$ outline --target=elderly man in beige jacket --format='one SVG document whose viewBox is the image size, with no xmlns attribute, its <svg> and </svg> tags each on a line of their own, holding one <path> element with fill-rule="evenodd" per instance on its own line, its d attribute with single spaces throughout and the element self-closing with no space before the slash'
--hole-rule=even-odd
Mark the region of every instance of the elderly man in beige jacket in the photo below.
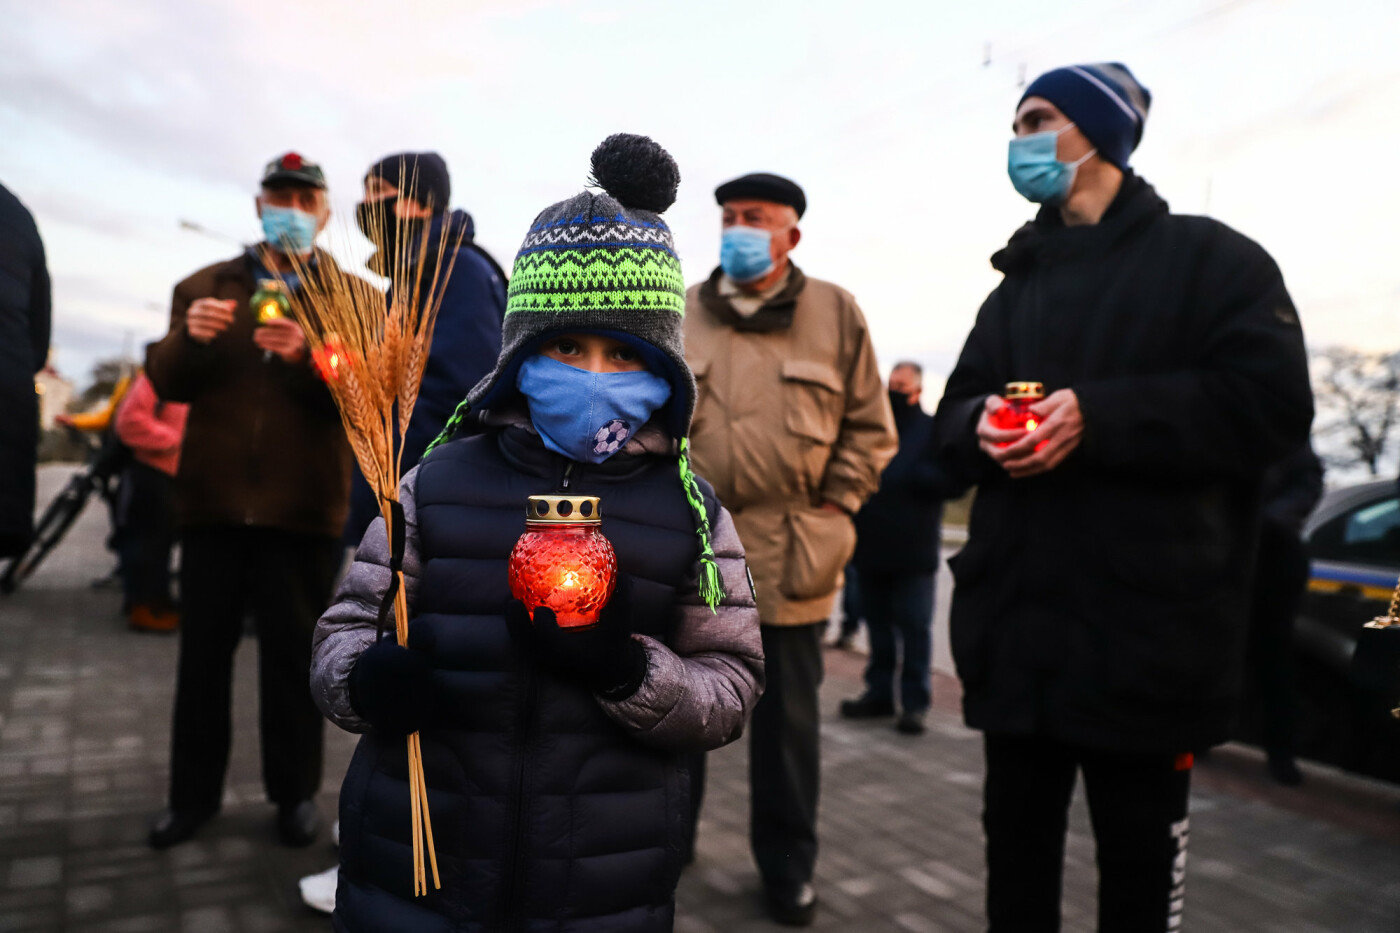
<svg viewBox="0 0 1400 933">
<path fill-rule="evenodd" d="M 819 787 L 818 690 L 823 672 L 821 649 L 823 631 L 856 541 L 852 516 L 877 488 L 880 472 L 897 450 L 897 434 L 864 319 L 852 295 L 836 285 L 808 277 L 787 258 L 800 239 L 798 221 L 807 206 L 802 188 L 782 176 L 752 173 L 719 186 L 715 198 L 723 209 L 721 263 L 706 282 L 688 289 L 685 320 L 686 354 L 700 387 L 691 436 L 695 469 L 711 482 L 732 515 L 748 553 L 761 617 L 768 685 L 755 710 L 750 733 L 751 840 L 772 918 L 791 925 L 808 925 L 817 901 L 811 884 L 817 846 L 815 830 Z M 697 809 L 704 764 L 697 762 L 694 783 Z"/>
</svg>

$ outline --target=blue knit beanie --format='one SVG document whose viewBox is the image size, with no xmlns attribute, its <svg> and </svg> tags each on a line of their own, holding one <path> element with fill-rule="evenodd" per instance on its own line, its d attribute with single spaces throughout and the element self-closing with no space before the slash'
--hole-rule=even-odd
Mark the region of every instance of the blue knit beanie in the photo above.
<svg viewBox="0 0 1400 933">
<path fill-rule="evenodd" d="M 1127 67 L 1120 63 L 1100 63 L 1061 67 L 1044 73 L 1029 85 L 1017 106 L 1031 96 L 1044 98 L 1061 110 L 1096 148 L 1100 156 L 1121 169 L 1126 169 L 1129 157 L 1140 141 L 1151 100 L 1151 93 L 1136 80 Z"/>
</svg>

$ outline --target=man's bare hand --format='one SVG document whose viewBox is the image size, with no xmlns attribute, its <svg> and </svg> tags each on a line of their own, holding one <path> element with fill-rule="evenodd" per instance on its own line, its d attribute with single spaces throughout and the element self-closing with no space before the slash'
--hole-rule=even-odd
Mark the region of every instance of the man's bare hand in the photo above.
<svg viewBox="0 0 1400 933">
<path fill-rule="evenodd" d="M 225 331 L 232 325 L 237 304 L 235 300 L 223 300 L 211 298 L 201 298 L 192 303 L 186 313 L 186 329 L 190 337 L 199 343 L 206 344 Z"/>
<path fill-rule="evenodd" d="M 1060 389 L 1030 408 L 1040 419 L 1040 424 L 1033 430 L 1000 430 L 990 424 L 990 415 L 1005 403 L 999 396 L 990 396 L 978 423 L 977 432 L 980 448 L 1006 470 L 1012 478 L 1024 478 L 1047 472 L 1059 466 L 1079 445 L 1083 432 L 1083 421 L 1077 397 L 1072 389 Z"/>
<path fill-rule="evenodd" d="M 278 318 L 256 328 L 254 332 L 254 342 L 259 348 L 276 355 L 288 364 L 297 364 L 305 358 L 307 345 L 304 333 L 298 323 L 286 318 Z"/>
</svg>

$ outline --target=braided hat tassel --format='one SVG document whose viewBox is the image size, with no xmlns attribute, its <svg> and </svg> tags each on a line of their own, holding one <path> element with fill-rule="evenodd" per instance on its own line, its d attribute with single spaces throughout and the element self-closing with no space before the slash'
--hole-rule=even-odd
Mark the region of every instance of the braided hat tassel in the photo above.
<svg viewBox="0 0 1400 933">
<path fill-rule="evenodd" d="M 698 572 L 699 594 L 714 613 L 724 595 L 723 584 L 712 544 L 710 524 L 701 493 L 690 462 L 688 437 L 682 437 L 680 442 L 679 471 L 683 489 L 695 519 L 696 533 L 700 543 L 700 554 Z"/>
<path fill-rule="evenodd" d="M 442 431 L 428 446 L 424 452 L 424 456 L 440 445 L 450 441 L 470 411 L 472 406 L 469 400 L 465 399 L 457 405 L 452 415 L 446 423 Z"/>
</svg>

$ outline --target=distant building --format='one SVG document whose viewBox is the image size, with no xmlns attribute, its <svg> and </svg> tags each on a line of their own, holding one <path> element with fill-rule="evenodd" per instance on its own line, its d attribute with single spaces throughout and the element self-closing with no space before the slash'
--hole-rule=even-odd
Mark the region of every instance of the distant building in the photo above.
<svg viewBox="0 0 1400 933">
<path fill-rule="evenodd" d="M 47 431 L 54 427 L 56 416 L 66 411 L 75 394 L 75 389 L 73 383 L 58 373 L 50 363 L 35 375 L 35 390 L 39 397 L 40 417 L 41 430 Z"/>
</svg>

